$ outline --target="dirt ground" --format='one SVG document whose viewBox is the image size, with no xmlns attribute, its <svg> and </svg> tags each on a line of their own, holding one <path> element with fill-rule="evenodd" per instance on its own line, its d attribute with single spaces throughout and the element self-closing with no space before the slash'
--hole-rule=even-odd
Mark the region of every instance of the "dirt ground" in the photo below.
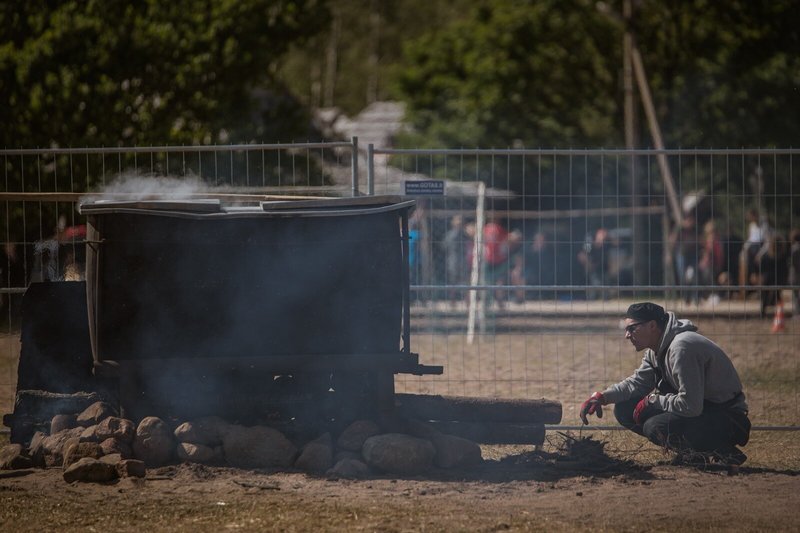
<svg viewBox="0 0 800 533">
<path fill-rule="evenodd" d="M 797 431 L 755 431 L 745 451 L 750 458 L 735 477 L 716 467 L 671 466 L 671 456 L 622 431 L 571 432 L 552 429 L 542 450 L 527 446 L 483 446 L 484 464 L 468 470 L 431 472 L 422 477 L 400 479 L 381 476 L 365 480 L 328 479 L 295 472 L 252 471 L 184 464 L 149 471 L 145 481 L 127 479 L 106 485 L 64 483 L 59 469 L 25 471 L 22 475 L 0 472 L 0 529 L 12 531 L 213 531 L 230 530 L 253 531 L 644 531 L 681 530 L 714 531 L 800 531 L 800 446 Z M 642 357 L 623 342 L 617 318 L 590 319 L 526 319 L 523 329 L 498 328 L 467 345 L 463 333 L 436 326 L 415 333 L 413 348 L 424 364 L 444 364 L 446 374 L 436 377 L 398 376 L 397 391 L 554 399 L 563 403 L 562 425 L 578 424 L 576 408 L 587 393 L 628 375 Z M 729 352 L 742 377 L 755 426 L 799 425 L 798 385 L 800 381 L 800 320 L 791 320 L 785 333 L 771 336 L 769 320 L 733 320 L 699 317 L 695 322 Z M 0 363 L 0 400 L 13 401 L 16 340 L 7 337 Z M 592 449 L 570 448 L 569 442 L 582 442 L 590 434 Z"/>
<path fill-rule="evenodd" d="M 63 482 L 60 469 L 26 471 L 19 477 L 0 477 L 0 526 L 7 531 L 378 531 L 687 531 L 800 531 L 800 472 L 744 467 L 737 476 L 729 476 L 726 470 L 661 464 L 644 465 L 608 455 L 594 447 L 591 452 L 548 451 L 516 446 L 484 448 L 485 463 L 469 470 L 432 472 L 424 477 L 406 478 L 380 477 L 364 480 L 331 479 L 292 472 L 253 471 L 185 464 L 149 470 L 145 480 L 124 479 L 107 485 Z"/>
</svg>

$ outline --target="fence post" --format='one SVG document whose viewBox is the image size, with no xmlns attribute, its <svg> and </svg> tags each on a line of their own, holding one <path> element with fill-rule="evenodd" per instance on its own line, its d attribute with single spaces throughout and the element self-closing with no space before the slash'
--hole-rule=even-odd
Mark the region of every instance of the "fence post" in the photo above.
<svg viewBox="0 0 800 533">
<path fill-rule="evenodd" d="M 485 193 L 485 183 L 479 180 L 476 210 L 476 222 L 475 235 L 473 241 L 473 249 L 470 282 L 471 289 L 469 293 L 468 321 L 467 330 L 467 344 L 472 345 L 474 338 L 476 318 L 478 320 L 480 332 L 485 334 L 485 293 L 481 294 L 480 302 L 475 287 L 484 283 L 484 278 L 481 274 L 483 270 L 482 262 L 483 246 L 484 213 Z"/>
<path fill-rule="evenodd" d="M 374 174 L 374 144 L 370 143 L 367 148 L 367 194 L 372 197 L 375 193 Z"/>
<path fill-rule="evenodd" d="M 358 160 L 358 137 L 353 135 L 352 140 L 352 163 L 351 167 L 352 173 L 352 179 L 351 196 L 355 197 L 359 195 L 359 183 Z"/>
</svg>

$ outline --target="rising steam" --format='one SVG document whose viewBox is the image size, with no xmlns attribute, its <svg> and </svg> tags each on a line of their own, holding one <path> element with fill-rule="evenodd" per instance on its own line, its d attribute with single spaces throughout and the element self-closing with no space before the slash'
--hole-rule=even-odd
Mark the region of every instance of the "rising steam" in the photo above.
<svg viewBox="0 0 800 533">
<path fill-rule="evenodd" d="M 87 202 L 110 201 L 179 200 L 188 200 L 200 194 L 206 190 L 206 186 L 198 176 L 191 175 L 184 177 L 145 175 L 133 172 L 119 174 L 109 183 L 105 185 L 99 190 L 81 197 L 79 203 L 83 204 Z"/>
</svg>

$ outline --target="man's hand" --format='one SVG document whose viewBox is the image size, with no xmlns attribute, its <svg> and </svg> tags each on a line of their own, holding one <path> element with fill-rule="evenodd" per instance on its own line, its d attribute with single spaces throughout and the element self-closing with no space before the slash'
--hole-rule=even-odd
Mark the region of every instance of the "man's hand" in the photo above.
<svg viewBox="0 0 800 533">
<path fill-rule="evenodd" d="M 640 426 L 643 422 L 643 416 L 646 410 L 653 405 L 653 398 L 654 394 L 648 394 L 641 399 L 637 404 L 634 409 L 633 414 L 633 419 L 636 424 Z"/>
<path fill-rule="evenodd" d="M 584 424 L 588 425 L 587 415 L 592 414 L 596 414 L 601 419 L 603 415 L 602 406 L 607 403 L 602 393 L 598 392 L 594 392 L 589 399 L 582 404 L 580 411 L 580 417 L 583 423 Z"/>
</svg>

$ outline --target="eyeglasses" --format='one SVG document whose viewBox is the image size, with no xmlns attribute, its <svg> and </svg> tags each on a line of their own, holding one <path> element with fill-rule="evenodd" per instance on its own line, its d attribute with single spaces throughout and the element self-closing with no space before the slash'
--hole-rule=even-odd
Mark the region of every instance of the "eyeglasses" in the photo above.
<svg viewBox="0 0 800 533">
<path fill-rule="evenodd" d="M 627 325 L 624 329 L 627 335 L 628 334 L 632 334 L 637 328 L 639 326 L 647 322 L 648 321 L 640 321 L 642 322 L 638 322 Z"/>
</svg>

